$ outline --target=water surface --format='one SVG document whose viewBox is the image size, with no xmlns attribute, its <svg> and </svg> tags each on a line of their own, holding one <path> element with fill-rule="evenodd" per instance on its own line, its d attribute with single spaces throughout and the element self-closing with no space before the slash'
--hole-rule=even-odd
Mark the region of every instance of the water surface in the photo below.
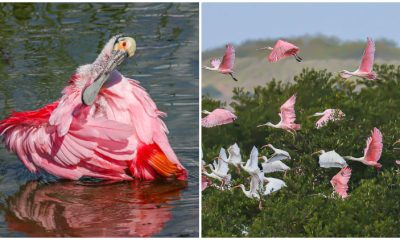
<svg viewBox="0 0 400 240">
<path fill-rule="evenodd" d="M 189 170 L 189 180 L 186 184 L 178 181 L 163 181 L 149 182 L 137 181 L 117 183 L 98 183 L 62 181 L 44 173 L 37 175 L 29 173 L 16 156 L 10 153 L 1 144 L 0 151 L 0 236 L 6 237 L 21 236 L 71 236 L 75 237 L 124 236 L 183 236 L 194 237 L 198 236 L 198 53 L 198 4 L 145 3 L 107 4 L 0 4 L 0 118 L 5 118 L 10 112 L 36 109 L 59 98 L 61 92 L 69 77 L 78 66 L 92 62 L 110 37 L 119 33 L 124 33 L 136 39 L 138 49 L 134 58 L 129 60 L 119 67 L 120 72 L 126 76 L 140 81 L 155 101 L 160 110 L 167 113 L 168 117 L 164 119 L 170 131 L 169 138 L 172 146 L 182 163 Z"/>
</svg>

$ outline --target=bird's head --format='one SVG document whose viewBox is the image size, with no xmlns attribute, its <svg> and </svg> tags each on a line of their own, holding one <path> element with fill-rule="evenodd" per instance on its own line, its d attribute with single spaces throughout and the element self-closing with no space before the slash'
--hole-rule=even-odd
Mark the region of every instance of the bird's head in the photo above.
<svg viewBox="0 0 400 240">
<path fill-rule="evenodd" d="M 261 148 L 261 149 L 269 147 L 270 149 L 272 145 L 270 144 L 265 144 L 267 145 L 263 145 Z"/>
<path fill-rule="evenodd" d="M 319 150 L 311 154 L 311 156 L 316 155 L 320 155 L 326 152 L 324 151 L 326 150 L 321 150 L 323 149 Z"/>
<path fill-rule="evenodd" d="M 346 70 L 343 70 L 339 72 L 339 74 L 342 78 L 346 79 L 352 76 L 352 74 L 350 74 L 350 72 Z"/>
<path fill-rule="evenodd" d="M 97 76 L 95 76 L 94 81 L 88 86 L 84 90 L 82 96 L 82 102 L 86 105 L 92 105 L 94 102 L 100 89 L 109 77 L 114 69 L 128 58 L 134 56 L 136 49 L 136 42 L 133 37 L 129 37 L 122 35 L 116 35 L 109 40 L 96 60 L 93 65 L 98 69 L 96 72 Z"/>
</svg>

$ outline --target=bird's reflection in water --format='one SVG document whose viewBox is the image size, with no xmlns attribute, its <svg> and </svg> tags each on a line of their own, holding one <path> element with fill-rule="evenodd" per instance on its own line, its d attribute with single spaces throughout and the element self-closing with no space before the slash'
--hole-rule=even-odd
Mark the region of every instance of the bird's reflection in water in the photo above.
<svg viewBox="0 0 400 240">
<path fill-rule="evenodd" d="M 29 236 L 40 237 L 61 236 L 84 237 L 142 237 L 151 236 L 161 231 L 166 223 L 171 219 L 172 202 L 180 199 L 181 190 L 186 187 L 186 183 L 181 181 L 157 182 L 149 182 L 137 181 L 108 184 L 101 183 L 61 182 L 45 184 L 34 181 L 28 183 L 21 187 L 19 192 L 7 199 L 5 207 L 5 218 L 10 230 L 21 232 Z"/>
</svg>

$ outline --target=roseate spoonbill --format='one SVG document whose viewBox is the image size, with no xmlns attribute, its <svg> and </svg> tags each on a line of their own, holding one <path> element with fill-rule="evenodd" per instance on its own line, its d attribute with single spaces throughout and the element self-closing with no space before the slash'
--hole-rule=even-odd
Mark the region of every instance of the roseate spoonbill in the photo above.
<svg viewBox="0 0 400 240">
<path fill-rule="evenodd" d="M 400 160 L 396 160 L 395 163 L 400 166 Z"/>
<path fill-rule="evenodd" d="M 292 56 L 297 60 L 295 61 L 301 62 L 302 58 L 298 56 L 298 54 L 300 50 L 298 47 L 291 43 L 287 42 L 283 40 L 278 40 L 275 45 L 274 48 L 270 47 L 264 47 L 256 50 L 265 50 L 263 49 L 271 50 L 271 52 L 268 57 L 268 61 L 271 62 L 276 62 L 284 58 Z"/>
<path fill-rule="evenodd" d="M 221 59 L 217 59 L 215 58 L 211 60 L 211 65 L 212 67 L 203 66 L 203 70 L 204 69 L 212 71 L 217 71 L 220 73 L 225 74 L 229 74 L 232 78 L 235 81 L 239 81 L 233 76 L 234 70 L 233 72 L 233 68 L 235 61 L 235 50 L 232 44 L 227 44 L 225 53 L 221 62 Z"/>
<path fill-rule="evenodd" d="M 258 166 L 258 154 L 259 154 L 257 149 L 254 145 L 250 154 L 250 158 L 249 158 L 244 166 L 242 162 L 240 165 L 243 169 L 251 175 L 256 174 L 260 171 L 261 171 L 259 167 Z"/>
<path fill-rule="evenodd" d="M 10 117 L 0 122 L 0 133 L 7 148 L 18 155 L 20 159 L 31 172 L 37 172 L 43 170 L 61 178 L 76 180 L 84 176 L 103 179 L 122 180 L 130 180 L 134 177 L 141 179 L 152 180 L 158 177 L 175 177 L 181 180 L 187 180 L 187 171 L 181 164 L 170 145 L 167 136 L 167 127 L 160 118 L 166 114 L 157 109 L 156 105 L 145 90 L 137 81 L 124 77 L 115 68 L 125 60 L 135 54 L 136 44 L 134 38 L 118 35 L 111 38 L 93 63 L 79 67 L 69 80 L 68 85 L 63 90 L 61 99 L 45 106 L 38 110 L 12 113 Z"/>
<path fill-rule="evenodd" d="M 229 147 L 228 150 L 229 156 L 227 160 L 228 163 L 236 167 L 239 175 L 240 173 L 240 165 L 242 162 L 242 158 L 240 153 L 240 149 L 237 144 L 238 143 L 235 143 Z"/>
<path fill-rule="evenodd" d="M 267 144 L 267 145 L 262 146 L 262 148 L 266 148 L 267 147 L 271 148 L 274 152 L 268 160 L 265 156 L 265 159 L 263 158 L 266 162 L 271 163 L 277 161 L 285 160 L 287 159 L 291 159 L 291 158 L 290 154 L 286 151 L 276 148 L 271 144 Z"/>
<path fill-rule="evenodd" d="M 312 155 L 317 154 L 321 154 L 319 157 L 319 163 L 320 167 L 325 168 L 341 168 L 346 167 L 348 166 L 346 162 L 343 158 L 343 157 L 338 154 L 333 150 L 328 152 L 323 151 L 325 150 L 321 150 L 312 154 Z"/>
<path fill-rule="evenodd" d="M 313 116 L 322 116 L 316 123 L 316 128 L 318 129 L 326 125 L 330 121 L 335 121 L 343 119 L 345 116 L 345 114 L 339 109 L 327 109 L 323 112 L 318 112 L 312 115 Z"/>
<path fill-rule="evenodd" d="M 233 113 L 228 110 L 224 109 L 216 109 L 211 112 L 204 110 L 202 111 L 203 113 L 209 115 L 203 118 L 202 119 L 202 126 L 208 128 L 231 123 L 237 118 Z"/>
<path fill-rule="evenodd" d="M 364 156 L 362 157 L 357 158 L 350 156 L 344 156 L 344 158 L 349 160 L 362 162 L 362 163 L 366 165 L 373 166 L 378 170 L 383 166 L 378 162 L 381 156 L 383 146 L 382 139 L 382 135 L 378 128 L 374 128 L 371 132 L 371 137 L 368 138 L 366 143 L 366 147 L 364 150 Z"/>
<path fill-rule="evenodd" d="M 296 116 L 294 108 L 295 103 L 296 99 L 296 94 L 295 94 L 289 98 L 280 108 L 280 112 L 279 115 L 281 119 L 279 123 L 277 124 L 273 124 L 270 122 L 265 123 L 267 124 L 258 125 L 257 127 L 265 126 L 269 126 L 275 128 L 280 128 L 287 131 L 292 134 L 294 135 L 296 134 L 296 130 L 300 130 L 300 124 L 295 124 Z"/>
<path fill-rule="evenodd" d="M 268 162 L 268 159 L 264 156 L 260 157 L 266 162 L 262 163 L 262 172 L 266 173 L 279 172 L 285 172 L 291 168 L 282 162 L 283 161 Z"/>
<path fill-rule="evenodd" d="M 265 177 L 264 179 L 267 183 L 264 188 L 265 188 L 265 191 L 263 193 L 264 196 L 266 196 L 270 194 L 279 190 L 284 187 L 287 187 L 284 181 L 281 180 L 276 178 L 269 177 Z"/>
<path fill-rule="evenodd" d="M 213 161 L 215 162 L 214 163 L 211 168 L 211 173 L 206 172 L 208 171 L 203 171 L 203 173 L 207 176 L 218 180 L 221 181 L 221 186 L 226 184 L 230 182 L 231 176 L 232 175 L 228 174 L 229 168 L 228 166 L 226 152 L 224 148 L 220 148 L 220 153 L 218 158 L 218 162 Z"/>
<path fill-rule="evenodd" d="M 361 63 L 358 69 L 352 72 L 345 70 L 343 70 L 339 73 L 342 78 L 346 79 L 352 76 L 356 76 L 370 80 L 374 80 L 377 78 L 377 74 L 373 71 L 374 58 L 375 50 L 375 45 L 374 41 L 370 38 L 367 38 L 367 44 L 362 57 Z"/>
<path fill-rule="evenodd" d="M 348 192 L 348 183 L 351 176 L 351 172 L 352 170 L 348 167 L 344 167 L 332 178 L 330 182 L 336 193 L 338 193 L 342 198 L 343 199 L 348 197 L 347 190 Z"/>
</svg>

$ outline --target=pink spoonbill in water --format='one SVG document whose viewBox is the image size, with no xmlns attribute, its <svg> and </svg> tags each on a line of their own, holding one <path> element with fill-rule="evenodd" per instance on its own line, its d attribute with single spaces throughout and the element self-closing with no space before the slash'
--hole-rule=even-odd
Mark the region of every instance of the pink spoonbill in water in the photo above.
<svg viewBox="0 0 400 240">
<path fill-rule="evenodd" d="M 149 180 L 160 178 L 175 178 L 181 180 L 187 180 L 187 172 L 178 159 L 170 145 L 167 136 L 168 130 L 161 118 L 165 113 L 159 111 L 156 105 L 144 88 L 136 81 L 125 77 L 116 70 L 117 66 L 135 54 L 136 44 L 134 38 L 122 35 L 118 35 L 111 38 L 93 63 L 81 66 L 76 71 L 71 77 L 63 91 L 60 99 L 37 110 L 22 112 L 15 112 L 0 122 L 0 133 L 7 148 L 16 154 L 26 167 L 32 172 L 45 171 L 61 178 L 76 180 L 82 177 L 91 177 L 109 180 L 130 180 L 134 178 Z"/>
</svg>

